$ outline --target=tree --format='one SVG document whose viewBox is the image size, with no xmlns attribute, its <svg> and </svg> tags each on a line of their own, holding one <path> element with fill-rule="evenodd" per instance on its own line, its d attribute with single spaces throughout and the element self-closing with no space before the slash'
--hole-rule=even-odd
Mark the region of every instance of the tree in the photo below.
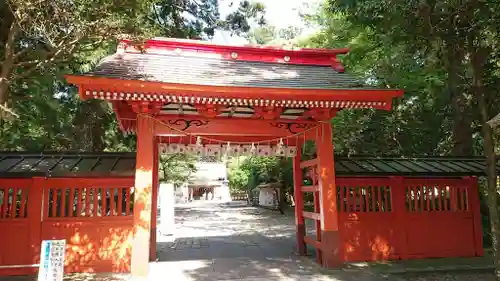
<svg viewBox="0 0 500 281">
<path fill-rule="evenodd" d="M 178 38 L 189 38 L 194 39 L 203 37 L 208 38 L 212 37 L 216 29 L 228 30 L 235 34 L 243 34 L 249 31 L 253 22 L 259 25 L 264 24 L 265 8 L 263 4 L 246 0 L 240 1 L 237 9 L 228 14 L 225 19 L 220 19 L 218 0 L 183 0 L 179 1 L 163 0 L 153 0 L 151 4 L 151 12 L 147 17 L 148 24 L 157 31 L 155 33 L 162 36 Z"/>
<path fill-rule="evenodd" d="M 498 217 L 494 138 L 487 122 L 492 117 L 491 112 L 498 112 L 498 102 L 500 98 L 496 89 L 499 82 L 498 29 L 500 3 L 476 0 L 462 1 L 424 1 L 364 0 L 360 1 L 340 0 L 330 0 L 325 10 L 314 19 L 324 25 L 323 32 L 310 41 L 317 44 L 351 43 L 352 53 L 345 58 L 347 65 L 356 70 L 370 83 L 388 87 L 397 87 L 407 90 L 405 97 L 396 102 L 393 113 L 383 114 L 367 111 L 360 113 L 347 112 L 339 114 L 339 118 L 333 122 L 338 126 L 353 126 L 353 118 L 366 121 L 355 129 L 347 144 L 352 151 L 353 139 L 360 139 L 359 143 L 372 143 L 379 148 L 383 142 L 376 136 L 383 136 L 396 151 L 412 150 L 417 154 L 433 151 L 466 156 L 481 152 L 487 159 L 488 188 L 487 192 L 492 241 L 497 269 L 497 279 L 500 280 L 499 224 Z M 364 64 L 367 59 L 373 59 L 371 67 Z M 411 137 L 421 132 L 425 133 L 417 138 Z M 372 121 L 377 121 L 384 126 L 376 126 Z M 375 147 L 367 147 L 371 151 L 376 151 Z M 425 139 L 434 141 L 425 143 Z M 428 122 L 417 122 L 422 119 Z M 419 111 L 426 114 L 420 116 Z"/>
<path fill-rule="evenodd" d="M 143 38 L 158 36 L 177 36 L 184 38 L 210 37 L 212 28 L 240 28 L 234 32 L 244 33 L 248 31 L 246 21 L 250 22 L 264 15 L 262 4 L 244 1 L 239 4 L 242 8 L 232 12 L 230 20 L 219 20 L 217 1 L 205 0 L 159 1 L 120 1 L 110 0 L 88 1 L 40 1 L 0 0 L 0 105 L 4 108 L 3 113 L 14 113 L 19 117 L 6 120 L 0 117 L 0 148 L 9 149 L 62 150 L 66 149 L 90 151 L 129 151 L 135 148 L 135 139 L 130 136 L 123 136 L 119 131 L 113 112 L 107 103 L 94 100 L 82 101 L 78 98 L 76 89 L 67 85 L 62 76 L 67 73 L 80 73 L 92 69 L 105 56 L 113 53 L 116 49 L 117 38 L 130 37 L 139 41 Z M 8 109 L 4 106 L 8 101 Z"/>
<path fill-rule="evenodd" d="M 115 38 L 125 33 L 135 35 L 142 33 L 138 31 L 144 6 L 141 1 L 126 1 L 106 0 L 88 1 L 4 0 L 0 0 L 0 7 L 1 16 L 0 29 L 2 35 L 0 39 L 0 48 L 2 56 L 0 76 L 0 104 L 5 107 L 9 98 L 8 93 L 10 85 L 22 83 L 22 79 L 27 77 L 36 70 L 43 72 L 46 67 L 55 63 L 70 61 L 75 54 L 99 46 L 103 41 Z"/>
<path fill-rule="evenodd" d="M 173 154 L 169 155 L 161 155 L 159 159 L 159 181 L 171 183 L 175 185 L 179 185 L 184 183 L 188 181 L 191 177 L 197 170 L 195 164 L 197 160 L 197 157 L 192 155 L 186 154 Z"/>
<path fill-rule="evenodd" d="M 295 41 L 301 33 L 302 29 L 297 27 L 291 26 L 282 29 L 278 29 L 274 26 L 270 25 L 264 25 L 251 29 L 249 32 L 245 34 L 245 38 L 248 40 L 250 44 L 267 45 L 273 45 L 283 47 L 292 47 L 297 45 Z"/>
</svg>

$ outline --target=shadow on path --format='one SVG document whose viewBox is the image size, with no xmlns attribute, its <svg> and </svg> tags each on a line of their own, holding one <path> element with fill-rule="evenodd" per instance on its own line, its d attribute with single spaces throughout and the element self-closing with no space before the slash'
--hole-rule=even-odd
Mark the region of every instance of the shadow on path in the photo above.
<svg viewBox="0 0 500 281">
<path fill-rule="evenodd" d="M 332 271 L 326 274 L 306 258 L 300 258 L 294 254 L 295 248 L 295 222 L 294 217 L 281 215 L 276 211 L 252 207 L 240 202 L 228 204 L 217 204 L 212 202 L 206 204 L 200 203 L 178 206 L 175 211 L 176 219 L 176 226 L 175 235 L 169 239 L 157 243 L 157 254 L 158 262 L 151 264 L 151 273 L 155 276 L 168 276 L 174 280 L 202 280 L 206 281 L 219 280 L 349 280 L 382 280 L 375 276 L 361 272 L 354 273 L 342 271 Z M 314 230 L 313 224 L 309 224 Z"/>
</svg>

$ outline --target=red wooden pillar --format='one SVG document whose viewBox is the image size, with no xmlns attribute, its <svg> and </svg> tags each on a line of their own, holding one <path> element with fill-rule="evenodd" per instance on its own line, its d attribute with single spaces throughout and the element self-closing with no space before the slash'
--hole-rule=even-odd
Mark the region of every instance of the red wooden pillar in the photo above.
<svg viewBox="0 0 500 281">
<path fill-rule="evenodd" d="M 293 159 L 293 165 L 294 187 L 295 209 L 296 233 L 296 241 L 297 251 L 299 255 L 306 255 L 306 247 L 304 239 L 306 232 L 305 224 L 303 214 L 304 203 L 303 196 L 302 187 L 303 183 L 302 178 L 302 170 L 300 166 L 301 160 L 301 152 L 303 144 L 297 142 L 296 148 L 297 152 L 295 157 Z"/>
<path fill-rule="evenodd" d="M 480 210 L 479 187 L 476 177 L 469 177 L 465 179 L 467 182 L 467 193 L 470 199 L 470 206 L 473 217 L 473 224 L 474 242 L 475 256 L 484 256 L 483 240 L 482 221 Z"/>
<path fill-rule="evenodd" d="M 334 149 L 332 141 L 332 126 L 328 123 L 321 123 L 319 133 L 316 138 L 316 145 L 318 161 L 318 170 L 319 176 L 318 181 L 320 192 L 321 222 L 321 245 L 323 252 L 323 267 L 328 268 L 337 268 L 343 266 L 343 246 L 340 238 L 339 227 L 339 216 L 337 206 L 337 196 L 334 163 Z"/>
<path fill-rule="evenodd" d="M 151 213 L 152 195 L 154 156 L 154 119 L 143 115 L 137 115 L 137 130 L 136 167 L 134 197 L 133 230 L 134 232 L 132 244 L 131 273 L 132 277 L 147 277 L 149 272 L 150 231 L 151 225 Z"/>
<path fill-rule="evenodd" d="M 159 156 L 158 141 L 155 137 L 153 147 L 153 168 L 152 172 L 153 174 L 152 197 L 151 226 L 150 249 L 150 261 L 156 261 L 156 241 L 157 227 L 158 205 L 158 191 L 159 185 L 158 174 Z"/>
</svg>

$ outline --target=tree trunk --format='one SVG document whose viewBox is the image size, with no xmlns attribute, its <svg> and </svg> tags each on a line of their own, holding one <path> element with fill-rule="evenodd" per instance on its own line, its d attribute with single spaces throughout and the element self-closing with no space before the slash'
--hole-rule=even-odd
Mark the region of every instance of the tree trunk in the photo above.
<svg viewBox="0 0 500 281">
<path fill-rule="evenodd" d="M 487 50 L 479 45 L 474 44 L 476 36 L 469 39 L 469 47 L 471 55 L 471 62 L 473 79 L 472 84 L 474 94 L 477 98 L 482 126 L 482 130 L 484 142 L 484 154 L 486 158 L 487 192 L 487 201 L 489 213 L 489 217 L 491 228 L 491 236 L 494 259 L 496 280 L 500 281 L 500 246 L 499 235 L 500 225 L 498 209 L 497 177 L 496 168 L 495 144 L 493 135 L 493 131 L 488 122 L 490 118 L 483 81 L 484 73 L 484 64 L 486 63 L 488 54 Z"/>
<path fill-rule="evenodd" d="M 487 191 L 487 201 L 489 213 L 489 217 L 491 228 L 491 235 L 495 266 L 496 280 L 500 280 L 500 245 L 499 236 L 500 224 L 498 210 L 498 197 L 497 188 L 496 165 L 496 160 L 494 148 L 495 147 L 492 129 L 487 123 L 489 116 L 484 94 L 480 94 L 478 97 L 479 101 L 479 107 L 481 115 L 481 120 L 483 124 L 482 130 L 484 141 L 484 153 L 486 157 Z"/>
<path fill-rule="evenodd" d="M 467 100 L 464 94 L 462 94 L 463 89 L 460 89 L 460 84 L 461 59 L 463 56 L 453 35 L 450 35 L 451 38 L 446 42 L 447 56 L 447 74 L 448 72 L 447 83 L 448 91 L 450 95 L 452 107 L 452 115 L 453 125 L 452 129 L 453 133 L 453 141 L 452 154 L 458 156 L 469 156 L 473 154 L 472 124 L 472 120 Z"/>
<path fill-rule="evenodd" d="M 14 58 L 15 46 L 14 46 L 17 34 L 19 31 L 17 24 L 12 20 L 9 27 L 5 28 L 8 32 L 7 39 L 4 41 L 3 46 L 4 56 L 0 64 L 0 105 L 5 108 L 0 108 L 0 117 L 4 117 L 8 113 L 3 110 L 7 108 L 8 94 L 9 83 L 11 74 L 14 67 Z"/>
</svg>

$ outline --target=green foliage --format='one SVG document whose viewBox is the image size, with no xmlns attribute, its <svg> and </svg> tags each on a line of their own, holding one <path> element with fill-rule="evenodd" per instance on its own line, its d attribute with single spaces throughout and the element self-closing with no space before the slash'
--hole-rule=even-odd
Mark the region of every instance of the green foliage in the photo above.
<svg viewBox="0 0 500 281">
<path fill-rule="evenodd" d="M 185 153 L 186 154 L 180 154 L 162 155 L 159 160 L 159 181 L 164 182 L 171 183 L 175 185 L 179 185 L 184 183 L 188 181 L 191 177 L 197 170 L 195 164 L 197 160 L 196 156 Z"/>
<path fill-rule="evenodd" d="M 336 152 L 341 154 L 398 155 L 429 155 L 457 153 L 468 151 L 478 153 L 482 152 L 480 130 L 475 104 L 470 102 L 471 97 L 466 89 L 470 80 L 466 79 L 457 83 L 465 83 L 454 88 L 449 87 L 449 72 L 444 39 L 435 38 L 444 31 L 426 31 L 422 29 L 425 25 L 419 2 L 383 1 L 366 1 L 331 1 L 320 9 L 317 14 L 307 16 L 306 19 L 320 26 L 320 31 L 307 40 L 303 40 L 299 43 L 305 47 L 320 47 L 333 48 L 346 47 L 350 49 L 349 55 L 342 58 L 348 72 L 356 74 L 368 84 L 385 88 L 400 88 L 405 90 L 404 98 L 396 101 L 391 112 L 369 110 L 341 111 L 334 120 Z M 465 76 L 470 71 L 464 67 L 462 72 Z M 444 28 L 444 18 L 437 29 Z M 492 99 L 497 99 L 498 95 L 490 95 Z M 460 97 L 467 97 L 468 101 L 463 101 Z M 433 15 L 433 22 L 439 19 Z M 448 10 L 452 14 L 456 11 Z"/>
<path fill-rule="evenodd" d="M 81 102 L 74 88 L 67 85 L 62 74 L 86 72 L 93 69 L 102 58 L 116 51 L 117 38 L 129 37 L 138 41 L 156 36 L 184 38 L 207 38 L 212 36 L 215 28 L 229 30 L 238 34 L 246 34 L 254 22 L 262 24 L 265 10 L 263 5 L 257 2 L 240 1 L 239 6 L 223 20 L 219 19 L 218 0 L 186 0 L 176 1 L 154 0 L 132 1 L 101 0 L 97 1 L 38 1 L 0 0 L 0 106 L 8 101 L 8 109 L 16 114 L 15 118 L 3 119 L 5 111 L 0 110 L 0 150 L 69 150 L 92 151 L 131 151 L 135 149 L 135 137 L 125 136 L 119 131 L 113 111 L 107 103 L 95 100 Z M 16 11 L 16 18 L 11 11 Z"/>
<path fill-rule="evenodd" d="M 269 25 L 265 25 L 254 28 L 246 34 L 246 38 L 251 44 L 268 45 L 294 45 L 297 37 L 302 31 L 303 29 L 292 26 L 282 29 L 277 29 L 276 27 Z"/>
<path fill-rule="evenodd" d="M 280 170 L 278 164 L 278 158 L 272 157 L 236 157 L 231 159 L 229 166 L 229 174 L 228 172 L 229 186 L 235 190 L 243 190 L 252 189 L 262 183 L 267 183 L 279 181 L 279 174 Z"/>
</svg>

